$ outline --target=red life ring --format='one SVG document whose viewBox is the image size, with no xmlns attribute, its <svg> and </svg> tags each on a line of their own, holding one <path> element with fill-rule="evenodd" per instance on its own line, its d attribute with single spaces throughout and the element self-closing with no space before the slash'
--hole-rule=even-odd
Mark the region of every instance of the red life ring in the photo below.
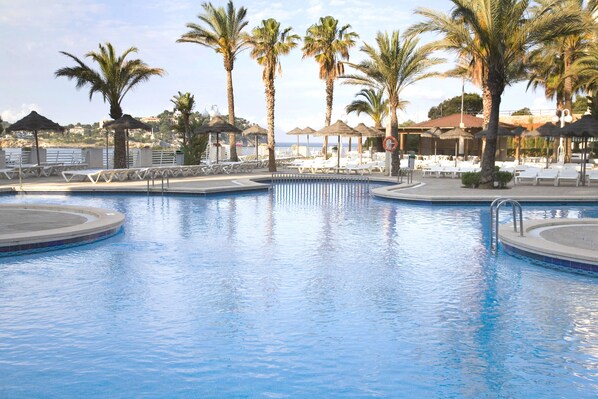
<svg viewBox="0 0 598 399">
<path fill-rule="evenodd" d="M 383 142 L 383 146 L 386 151 L 394 152 L 397 148 L 399 144 L 397 139 L 392 136 L 388 136 L 384 138 Z"/>
</svg>

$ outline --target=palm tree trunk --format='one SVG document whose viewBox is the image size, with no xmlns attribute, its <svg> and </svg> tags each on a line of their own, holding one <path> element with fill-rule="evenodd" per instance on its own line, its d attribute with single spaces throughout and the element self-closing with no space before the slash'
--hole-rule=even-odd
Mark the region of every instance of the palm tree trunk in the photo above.
<svg viewBox="0 0 598 399">
<path fill-rule="evenodd" d="M 235 124 L 234 96 L 233 90 L 232 71 L 232 66 L 226 69 L 227 71 L 227 83 L 228 105 L 228 123 L 234 126 Z M 238 158 L 236 148 L 236 133 L 229 133 L 230 155 L 230 160 L 234 162 L 238 162 Z"/>
<path fill-rule="evenodd" d="M 275 88 L 273 79 L 269 79 L 265 82 L 266 90 L 265 88 L 266 99 L 268 126 L 267 142 L 268 147 L 269 171 L 272 172 L 276 172 L 275 143 L 274 125 L 275 117 Z"/>
<path fill-rule="evenodd" d="M 563 90 L 564 102 L 564 108 L 568 110 L 571 115 L 572 113 L 572 104 L 573 82 L 571 76 L 566 76 L 564 82 Z M 569 50 L 565 52 L 564 69 L 564 74 L 567 75 L 570 69 L 572 61 L 571 51 Z M 566 138 L 564 151 L 565 157 L 565 162 L 570 162 L 571 154 L 571 138 Z"/>
<path fill-rule="evenodd" d="M 489 119 L 488 130 L 486 141 L 486 146 L 483 154 L 481 176 L 481 188 L 494 188 L 495 168 L 495 157 L 497 145 L 497 134 L 499 123 L 499 116 L 501 97 L 501 91 L 495 90 L 497 91 L 491 93 L 491 107 Z"/>
<path fill-rule="evenodd" d="M 126 142 L 124 129 L 115 129 L 114 142 L 114 162 L 113 164 L 114 168 L 126 168 Z M 112 99 L 110 105 L 110 117 L 114 120 L 121 118 L 123 114 L 122 109 L 116 100 Z"/>
<path fill-rule="evenodd" d="M 488 128 L 489 123 L 492 104 L 492 99 L 490 91 L 487 86 L 488 85 L 483 85 L 482 89 L 483 95 L 482 99 L 483 101 L 483 128 L 484 130 Z"/>
<path fill-rule="evenodd" d="M 388 133 L 398 141 L 398 118 L 397 116 L 398 98 L 395 100 L 390 100 L 390 123 L 389 127 L 391 132 L 386 131 L 388 136 Z M 397 176 L 399 172 L 400 166 L 400 152 L 397 148 L 397 150 L 393 151 L 391 155 L 391 176 Z"/>
<path fill-rule="evenodd" d="M 334 79 L 328 78 L 326 81 L 326 107 L 325 126 L 330 126 L 331 122 L 331 118 L 333 103 Z M 324 136 L 323 151 L 325 159 L 329 158 L 328 157 L 327 151 L 328 145 L 328 136 Z"/>
<path fill-rule="evenodd" d="M 124 129 L 115 129 L 114 144 L 114 168 L 126 168 L 126 140 L 125 133 Z"/>
<path fill-rule="evenodd" d="M 376 139 L 375 137 L 375 142 L 376 152 L 384 152 L 383 142 L 384 138 L 382 137 L 377 137 Z M 374 126 L 376 130 L 379 130 L 381 127 L 382 129 L 382 124 L 379 122 L 375 122 L 375 124 Z"/>
</svg>

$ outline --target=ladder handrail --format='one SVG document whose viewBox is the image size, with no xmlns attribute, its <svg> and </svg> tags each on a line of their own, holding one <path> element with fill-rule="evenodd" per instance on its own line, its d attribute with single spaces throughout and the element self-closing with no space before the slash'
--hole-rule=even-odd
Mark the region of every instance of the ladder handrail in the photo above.
<svg viewBox="0 0 598 399">
<path fill-rule="evenodd" d="M 491 213 L 490 238 L 491 248 L 493 252 L 497 251 L 499 238 L 498 235 L 499 213 L 500 207 L 505 204 L 511 204 L 513 215 L 513 224 L 514 232 L 519 232 L 521 237 L 523 234 L 523 227 L 522 206 L 518 201 L 506 198 L 496 198 L 491 204 Z M 519 231 L 517 224 L 517 215 L 519 218 Z"/>
</svg>

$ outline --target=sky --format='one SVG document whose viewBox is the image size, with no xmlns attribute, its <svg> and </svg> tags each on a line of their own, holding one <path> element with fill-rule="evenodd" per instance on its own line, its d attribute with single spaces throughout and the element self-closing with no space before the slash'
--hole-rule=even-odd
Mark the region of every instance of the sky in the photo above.
<svg viewBox="0 0 598 399">
<path fill-rule="evenodd" d="M 91 123 L 109 119 L 109 106 L 96 94 L 90 102 L 87 88 L 77 90 L 74 82 L 63 77 L 55 78 L 54 73 L 58 68 L 75 65 L 59 51 L 70 53 L 82 59 L 87 52 L 97 50 L 99 43 L 111 42 L 119 55 L 132 45 L 140 50 L 134 56 L 146 62 L 149 66 L 163 68 L 166 72 L 165 77 L 153 77 L 127 94 L 122 104 L 124 112 L 137 117 L 154 116 L 174 106 L 170 100 L 180 91 L 195 95 L 196 110 L 202 112 L 215 104 L 221 114 L 227 114 L 226 76 L 221 56 L 210 49 L 193 43 L 175 43 L 187 30 L 186 23 L 199 22 L 196 16 L 204 11 L 199 0 L 0 0 L 0 115 L 3 120 L 13 123 L 33 110 L 63 125 L 74 123 Z M 364 43 L 373 43 L 377 31 L 403 31 L 421 18 L 412 12 L 419 6 L 449 12 L 452 3 L 447 0 L 235 0 L 235 7 L 247 7 L 248 29 L 257 26 L 263 19 L 274 18 L 300 36 L 322 16 L 332 15 L 343 25 L 348 24 L 360 36 L 350 54 L 350 62 L 358 62 L 364 57 L 359 49 Z M 313 58 L 302 59 L 300 45 L 288 55 L 281 58 L 282 75 L 276 78 L 275 132 L 277 141 L 292 142 L 295 138 L 284 134 L 295 127 L 320 129 L 325 125 L 325 83 L 318 78 L 318 66 Z M 238 55 L 233 72 L 236 115 L 266 127 L 266 109 L 261 67 L 244 51 Z M 426 120 L 429 109 L 444 100 L 461 94 L 461 81 L 457 79 L 435 79 L 418 82 L 402 91 L 402 99 L 409 101 L 407 109 L 399 114 L 399 123 L 410 119 L 417 122 Z M 505 89 L 500 110 L 515 110 L 523 108 L 550 110 L 555 108 L 554 102 L 545 99 L 542 90 L 526 92 L 525 83 L 519 83 Z M 335 85 L 332 121 L 346 120 L 351 126 L 361 122 L 371 125 L 372 121 L 364 115 L 345 114 L 344 109 L 354 98 L 361 87 L 341 84 L 338 80 Z M 447 63 L 437 68 L 440 72 L 454 66 L 454 56 L 446 55 Z M 465 92 L 482 93 L 475 86 L 465 83 Z M 421 44 L 433 40 L 434 35 L 421 36 Z M 211 1 L 215 6 L 224 6 L 226 1 Z"/>
</svg>

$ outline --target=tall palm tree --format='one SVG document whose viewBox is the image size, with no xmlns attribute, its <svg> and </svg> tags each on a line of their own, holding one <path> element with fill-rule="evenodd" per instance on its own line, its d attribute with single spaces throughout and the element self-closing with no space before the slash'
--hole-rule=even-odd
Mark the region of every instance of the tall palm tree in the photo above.
<svg viewBox="0 0 598 399">
<path fill-rule="evenodd" d="M 56 78 L 63 76 L 75 80 L 77 90 L 89 84 L 89 99 L 91 100 L 95 93 L 102 95 L 104 102 L 108 102 L 110 106 L 110 118 L 119 119 L 123 114 L 121 103 L 125 95 L 134 87 L 155 75 L 160 76 L 164 75 L 164 70 L 159 68 L 152 68 L 139 59 L 126 60 L 127 55 L 138 52 L 136 47 L 130 47 L 121 55 L 117 57 L 112 45 L 108 41 L 105 45 L 99 44 L 99 52 L 90 51 L 85 56 L 99 65 L 99 71 L 94 70 L 74 55 L 62 51 L 60 52 L 75 61 L 78 66 L 60 68 L 55 73 Z M 114 167 L 119 168 L 125 168 L 127 164 L 126 159 L 126 141 L 124 129 L 116 129 L 114 141 Z"/>
<path fill-rule="evenodd" d="M 383 122 L 388 113 L 388 99 L 384 99 L 384 90 L 382 89 L 366 88 L 357 93 L 354 100 L 344 108 L 347 114 L 355 112 L 358 116 L 363 113 L 369 116 L 373 120 L 375 129 L 381 129 L 383 126 Z M 384 151 L 382 137 L 376 139 L 376 148 L 379 153 Z M 407 103 L 405 100 L 400 102 L 399 109 L 403 110 Z"/>
<path fill-rule="evenodd" d="M 589 47 L 584 55 L 577 59 L 572 65 L 570 73 L 577 77 L 576 81 L 577 85 L 576 88 L 583 90 L 588 94 L 590 109 L 594 117 L 598 118 L 598 48 L 598 44 L 595 43 Z"/>
<path fill-rule="evenodd" d="M 195 43 L 212 49 L 222 55 L 227 76 L 228 112 L 228 122 L 233 125 L 235 124 L 234 96 L 232 74 L 236 57 L 246 46 L 247 36 L 242 32 L 248 23 L 246 19 L 247 9 L 243 7 L 235 9 L 233 2 L 229 0 L 226 7 L 215 7 L 210 3 L 203 3 L 204 14 L 198 14 L 200 24 L 189 23 L 185 26 L 191 30 L 183 35 L 176 42 Z M 231 161 L 238 161 L 235 133 L 229 135 Z"/>
<path fill-rule="evenodd" d="M 330 16 L 320 18 L 318 23 L 314 24 L 308 28 L 304 39 L 303 54 L 303 58 L 310 57 L 314 57 L 320 68 L 319 73 L 319 77 L 326 82 L 326 107 L 325 126 L 329 126 L 331 121 L 334 91 L 334 81 L 340 76 L 344 74 L 344 65 L 342 60 L 349 60 L 349 51 L 355 44 L 355 40 L 359 37 L 357 33 L 350 31 L 351 26 L 349 24 L 339 27 L 339 21 Z M 323 148 L 325 156 L 327 157 L 328 138 L 325 135 L 324 140 Z"/>
<path fill-rule="evenodd" d="M 251 49 L 251 57 L 257 60 L 258 64 L 263 67 L 263 72 L 262 77 L 265 89 L 268 125 L 268 137 L 269 171 L 276 172 L 275 147 L 274 122 L 275 116 L 275 86 L 274 81 L 277 72 L 282 73 L 279 56 L 288 54 L 291 50 L 297 46 L 300 37 L 290 33 L 292 29 L 291 27 L 281 30 L 279 22 L 273 19 L 262 20 L 261 24 L 252 30 L 252 33 L 247 42 Z"/>
<path fill-rule="evenodd" d="M 180 112 L 182 116 L 184 128 L 183 137 L 183 144 L 186 146 L 189 141 L 190 143 L 190 117 L 193 111 L 195 103 L 194 95 L 188 92 L 184 93 L 184 94 L 179 91 L 177 95 L 175 95 L 171 101 L 174 105 L 174 111 Z"/>
<path fill-rule="evenodd" d="M 548 0 L 539 0 L 540 7 L 552 6 L 555 12 L 561 12 L 564 8 L 575 10 L 584 20 L 586 25 L 591 28 L 581 33 L 563 36 L 549 42 L 544 43 L 532 53 L 530 67 L 531 73 L 529 79 L 528 87 L 544 86 L 546 97 L 550 99 L 556 97 L 557 108 L 572 110 L 573 96 L 578 88 L 576 76 L 570 73 L 571 68 L 575 60 L 583 56 L 585 52 L 595 41 L 596 25 L 593 14 L 597 9 L 598 2 L 594 0 L 587 1 L 581 0 L 564 0 L 553 6 Z M 569 163 L 571 146 L 569 138 L 565 147 L 565 161 Z"/>
<path fill-rule="evenodd" d="M 413 36 L 406 36 L 400 37 L 399 31 L 393 31 L 391 35 L 387 33 L 378 32 L 376 38 L 377 47 L 365 44 L 359 49 L 366 54 L 367 58 L 358 64 L 348 64 L 359 73 L 345 76 L 345 83 L 363 85 L 372 88 L 384 90 L 388 98 L 389 106 L 390 121 L 387 125 L 386 135 L 391 136 L 398 140 L 398 122 L 397 111 L 401 105 L 400 96 L 403 90 L 411 84 L 436 74 L 428 72 L 429 68 L 442 62 L 439 58 L 429 57 L 429 53 L 422 48 L 418 48 L 418 39 Z M 392 154 L 391 169 L 391 174 L 397 176 L 400 165 L 400 152 L 395 150 Z"/>
<path fill-rule="evenodd" d="M 449 16 L 432 10 L 419 8 L 416 12 L 428 19 L 417 27 L 419 31 L 433 31 L 443 36 L 437 44 L 440 48 L 444 39 L 450 37 L 456 38 L 444 48 L 458 52 L 464 48 L 484 66 L 486 72 L 483 78 L 490 94 L 491 106 L 486 145 L 482 162 L 482 187 L 493 187 L 495 173 L 495 156 L 501 97 L 508 82 L 508 66 L 524 58 L 531 49 L 543 43 L 568 34 L 583 31 L 581 19 L 576 11 L 565 9 L 554 13 L 550 7 L 539 8 L 533 15 L 529 14 L 530 0 L 452 0 L 454 7 Z M 453 19 L 453 23 L 447 25 L 444 21 Z M 460 43 L 459 50 L 454 47 L 454 43 Z M 554 1 L 551 5 L 556 5 L 559 1 Z"/>
</svg>

